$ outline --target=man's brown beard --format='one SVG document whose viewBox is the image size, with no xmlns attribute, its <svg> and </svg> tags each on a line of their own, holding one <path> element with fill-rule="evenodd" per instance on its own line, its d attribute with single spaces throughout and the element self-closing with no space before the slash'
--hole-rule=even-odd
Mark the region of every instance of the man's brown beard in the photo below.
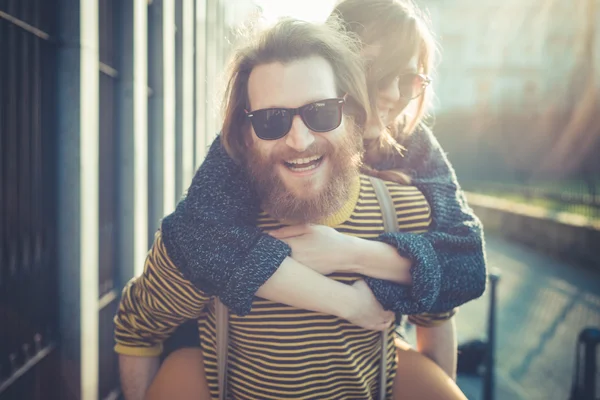
<svg viewBox="0 0 600 400">
<path fill-rule="evenodd" d="M 255 149 L 249 148 L 248 155 L 246 161 L 249 173 L 257 192 L 261 197 L 263 209 L 273 218 L 300 223 L 317 222 L 337 212 L 348 200 L 353 182 L 359 174 L 363 150 L 362 139 L 359 130 L 349 123 L 346 131 L 335 150 L 329 141 L 322 141 L 323 144 L 315 144 L 301 154 L 297 153 L 290 149 L 290 153 L 282 154 L 275 154 L 276 157 L 265 158 Z M 329 180 L 318 194 L 309 198 L 300 198 L 287 189 L 276 170 L 275 165 L 283 160 L 310 156 L 317 154 L 322 154 L 327 157 L 331 167 Z M 309 178 L 306 183 L 308 193 L 311 189 L 311 183 Z"/>
</svg>

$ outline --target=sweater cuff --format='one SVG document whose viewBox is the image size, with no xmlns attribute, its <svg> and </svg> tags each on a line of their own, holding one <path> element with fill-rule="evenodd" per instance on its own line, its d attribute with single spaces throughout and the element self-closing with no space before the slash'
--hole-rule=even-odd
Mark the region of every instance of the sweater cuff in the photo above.
<svg viewBox="0 0 600 400">
<path fill-rule="evenodd" d="M 401 314 L 411 314 L 414 307 L 410 304 L 411 290 L 410 286 L 397 283 L 369 277 L 365 277 L 365 281 L 371 290 L 374 296 L 385 310 Z"/>
<path fill-rule="evenodd" d="M 395 290 L 394 293 L 389 294 L 390 298 L 387 303 L 392 303 L 390 309 L 407 308 L 407 305 L 396 304 L 399 302 L 409 302 L 409 308 L 414 309 L 410 314 L 426 312 L 432 308 L 440 293 L 442 273 L 440 262 L 434 249 L 430 242 L 422 235 L 402 233 L 385 233 L 379 237 L 379 240 L 396 248 L 400 255 L 411 260 L 412 264 L 410 271 L 412 279 L 412 283 L 410 286 L 398 285 L 405 290 Z M 406 298 L 406 288 L 409 288 L 408 298 Z"/>
<path fill-rule="evenodd" d="M 253 301 L 256 293 L 261 286 L 275 273 L 286 257 L 291 254 L 291 248 L 285 243 L 267 234 L 262 234 L 245 259 L 245 265 L 236 267 L 220 297 L 221 301 L 227 306 L 231 312 L 239 316 L 246 316 L 251 310 Z"/>
</svg>

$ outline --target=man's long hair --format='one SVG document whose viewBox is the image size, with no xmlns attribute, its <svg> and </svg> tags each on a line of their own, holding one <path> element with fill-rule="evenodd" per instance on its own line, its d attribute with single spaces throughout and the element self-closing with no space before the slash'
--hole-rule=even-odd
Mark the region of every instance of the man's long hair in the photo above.
<svg viewBox="0 0 600 400">
<path fill-rule="evenodd" d="M 221 132 L 223 145 L 230 156 L 238 162 L 243 161 L 248 147 L 247 135 L 249 130 L 249 121 L 244 111 L 249 107 L 248 94 L 248 82 L 250 74 L 256 66 L 277 62 L 284 64 L 312 57 L 322 57 L 333 67 L 339 97 L 346 96 L 345 115 L 353 120 L 348 122 L 356 124 L 361 130 L 371 112 L 363 62 L 359 55 L 360 42 L 345 32 L 339 22 L 334 18 L 324 24 L 319 24 L 290 19 L 283 19 L 270 28 L 252 36 L 246 45 L 235 51 L 227 69 L 226 86 L 222 107 L 224 121 Z"/>
</svg>

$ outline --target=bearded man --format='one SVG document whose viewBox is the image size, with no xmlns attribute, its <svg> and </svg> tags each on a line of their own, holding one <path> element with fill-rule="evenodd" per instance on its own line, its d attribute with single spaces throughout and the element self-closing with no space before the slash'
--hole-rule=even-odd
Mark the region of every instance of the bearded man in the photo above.
<svg viewBox="0 0 600 400">
<path fill-rule="evenodd" d="M 373 268 L 362 271 L 354 265 L 343 266 L 325 276 L 301 265 L 282 265 L 259 290 L 248 315 L 231 315 L 229 322 L 228 392 L 236 399 L 309 398 L 329 399 L 342 398 L 375 399 L 379 391 L 382 344 L 386 350 L 387 371 L 385 393 L 391 395 L 395 372 L 395 345 L 391 333 L 387 343 L 381 344 L 379 330 L 392 330 L 393 312 L 385 311 L 362 280 L 365 276 L 406 282 L 408 271 L 397 251 L 386 244 L 369 241 L 383 232 L 382 214 L 370 180 L 360 174 L 362 139 L 359 128 L 367 118 L 368 99 L 362 64 L 350 40 L 337 30 L 326 26 L 284 20 L 264 33 L 254 42 L 236 53 L 230 67 L 221 140 L 228 153 L 243 166 L 250 177 L 263 209 L 256 222 L 264 231 L 279 229 L 287 225 L 316 222 L 343 232 L 348 244 L 372 253 Z M 128 400 L 142 398 L 154 374 L 162 342 L 185 320 L 197 320 L 205 372 L 211 397 L 219 398 L 216 358 L 216 321 L 213 295 L 191 283 L 199 277 L 184 276 L 169 256 L 159 231 L 148 255 L 143 275 L 132 280 L 126 288 L 116 317 L 116 350 L 119 354 L 123 391 Z M 430 224 L 430 211 L 422 194 L 415 188 L 386 182 L 400 220 L 409 209 L 411 217 L 405 231 L 424 232 Z M 278 290 L 286 295 L 285 304 L 266 299 L 275 298 Z M 295 281 L 294 288 L 281 283 Z M 371 322 L 354 324 L 362 318 Z"/>
</svg>

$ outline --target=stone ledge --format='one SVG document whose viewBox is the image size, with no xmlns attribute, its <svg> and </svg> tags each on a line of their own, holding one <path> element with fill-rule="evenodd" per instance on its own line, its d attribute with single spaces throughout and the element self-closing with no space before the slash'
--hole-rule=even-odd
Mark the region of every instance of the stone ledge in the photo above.
<svg viewBox="0 0 600 400">
<path fill-rule="evenodd" d="M 496 232 L 508 238 L 525 244 L 545 253 L 576 262 L 588 266 L 600 269 L 600 221 L 587 218 L 579 215 L 563 212 L 554 212 L 544 208 L 520 203 L 495 197 L 468 192 L 467 198 L 476 215 L 481 219 L 486 232 Z"/>
</svg>

